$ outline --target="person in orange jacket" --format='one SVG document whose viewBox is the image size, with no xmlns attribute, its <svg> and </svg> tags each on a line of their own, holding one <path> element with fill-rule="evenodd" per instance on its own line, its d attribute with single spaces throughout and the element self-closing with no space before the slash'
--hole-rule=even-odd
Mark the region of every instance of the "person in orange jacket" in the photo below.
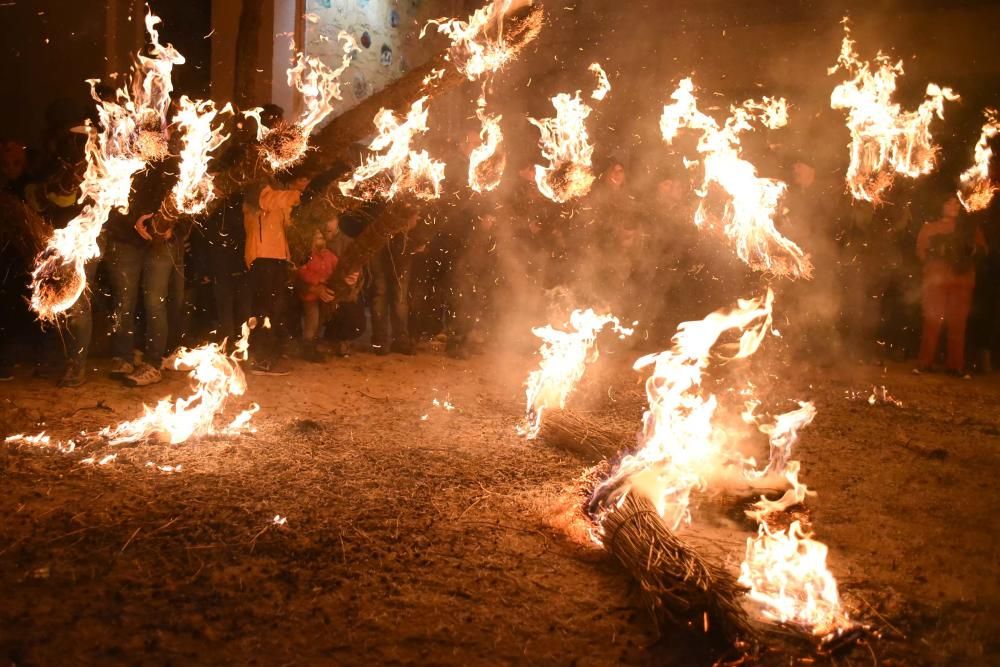
<svg viewBox="0 0 1000 667">
<path fill-rule="evenodd" d="M 267 375 L 284 374 L 274 368 L 280 358 L 282 342 L 287 336 L 285 299 L 287 295 L 290 254 L 286 231 L 292 220 L 292 209 L 300 203 L 302 193 L 309 181 L 305 178 L 295 178 L 286 188 L 276 184 L 265 184 L 255 197 L 252 193 L 244 199 L 243 212 L 245 235 L 245 259 L 249 274 L 254 311 L 262 325 L 266 319 L 271 323 L 271 330 L 258 326 L 252 337 L 250 350 L 253 357 L 253 373 Z"/>
<path fill-rule="evenodd" d="M 923 323 L 921 344 L 916 372 L 925 372 L 931 370 L 938 348 L 942 326 L 947 328 L 947 346 L 946 363 L 948 371 L 957 375 L 965 375 L 965 333 L 976 279 L 975 258 L 985 253 L 986 245 L 981 229 L 971 221 L 961 217 L 962 209 L 957 196 L 951 195 L 943 204 L 941 218 L 925 223 L 917 236 L 917 255 L 923 265 L 922 290 Z"/>
</svg>

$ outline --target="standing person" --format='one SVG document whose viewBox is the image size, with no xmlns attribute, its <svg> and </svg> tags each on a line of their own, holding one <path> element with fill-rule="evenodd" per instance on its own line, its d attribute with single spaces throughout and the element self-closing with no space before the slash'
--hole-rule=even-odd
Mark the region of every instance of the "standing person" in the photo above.
<svg viewBox="0 0 1000 667">
<path fill-rule="evenodd" d="M 194 238 L 194 256 L 204 264 L 204 275 L 211 285 L 215 311 L 215 323 L 219 338 L 235 341 L 240 334 L 240 325 L 248 319 L 250 312 L 250 293 L 244 256 L 243 193 L 238 193 L 228 198 L 198 226 Z"/>
<path fill-rule="evenodd" d="M 333 343 L 335 356 L 345 357 L 349 355 L 352 342 L 361 336 L 367 328 L 365 306 L 361 298 L 363 290 L 362 272 L 354 272 L 346 278 L 348 291 L 336 294 L 337 305 L 327 326 L 326 338 Z M 327 246 L 339 260 L 353 243 L 355 238 L 364 228 L 365 223 L 361 216 L 346 214 L 326 222 L 324 230 Z"/>
<path fill-rule="evenodd" d="M 169 278 L 175 266 L 169 240 L 154 240 L 147 223 L 157 210 L 170 185 L 161 164 L 138 174 L 135 180 L 134 195 L 127 213 L 113 211 L 107 224 L 108 244 L 106 257 L 114 302 L 111 373 L 133 386 L 146 386 L 161 381 L 161 366 L 167 343 L 168 319 L 166 302 Z M 142 288 L 146 336 L 143 361 L 136 366 L 133 362 L 135 342 L 136 309 L 141 284 Z"/>
<path fill-rule="evenodd" d="M 965 333 L 975 285 L 975 258 L 985 252 L 986 246 L 982 232 L 971 218 L 961 217 L 961 206 L 958 197 L 951 195 L 944 202 L 940 219 L 923 224 L 917 239 L 917 256 L 923 264 L 922 292 L 923 328 L 917 373 L 931 370 L 936 356 L 942 326 L 947 327 L 947 348 L 946 363 L 948 371 L 957 375 L 965 374 Z"/>
<path fill-rule="evenodd" d="M 423 251 L 422 244 L 411 237 L 411 233 L 418 223 L 418 214 L 414 211 L 402 213 L 407 216 L 406 230 L 391 237 L 386 246 L 377 253 L 371 262 L 372 283 L 371 292 L 372 348 L 375 354 L 382 356 L 392 352 L 412 356 L 415 352 L 409 332 L 409 286 L 414 253 Z"/>
<path fill-rule="evenodd" d="M 300 203 L 302 193 L 309 181 L 305 178 L 296 178 L 286 186 L 266 184 L 255 195 L 251 194 L 244 199 L 243 212 L 245 239 L 244 256 L 253 295 L 253 313 L 270 322 L 271 329 L 259 327 L 253 331 L 250 350 L 254 356 L 252 373 L 263 375 L 287 374 L 276 370 L 287 333 L 285 301 L 287 289 L 290 254 L 286 231 L 292 220 L 292 209 Z"/>
<path fill-rule="evenodd" d="M 335 295 L 326 285 L 337 266 L 338 258 L 327 246 L 327 240 L 323 229 L 316 229 L 313 235 L 309 258 L 297 271 L 299 286 L 298 293 L 302 306 L 303 317 L 302 334 L 303 344 L 302 355 L 305 360 L 316 362 L 322 361 L 323 357 L 317 347 L 317 342 L 320 326 L 329 321 L 335 306 Z"/>
</svg>

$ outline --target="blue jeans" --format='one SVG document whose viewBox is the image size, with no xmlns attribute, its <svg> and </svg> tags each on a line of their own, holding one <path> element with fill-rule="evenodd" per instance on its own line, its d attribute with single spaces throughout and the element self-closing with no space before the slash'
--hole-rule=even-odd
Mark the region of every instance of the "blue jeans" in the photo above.
<svg viewBox="0 0 1000 667">
<path fill-rule="evenodd" d="M 158 368 L 166 351 L 168 328 L 168 314 L 167 301 L 170 280 L 175 267 L 175 256 L 174 243 L 154 243 L 142 246 L 112 241 L 108 250 L 109 270 L 114 298 L 114 327 L 112 341 L 112 356 L 129 360 L 135 343 L 135 315 L 140 283 L 142 287 L 146 329 L 145 362 Z"/>
<path fill-rule="evenodd" d="M 74 305 L 68 310 L 66 327 L 68 335 L 65 342 L 67 360 L 84 364 L 87 360 L 92 336 L 93 322 L 91 298 L 90 292 L 96 287 L 96 275 L 101 256 L 86 262 L 85 271 L 87 288 Z M 105 249 L 103 239 L 99 239 L 98 244 L 103 256 Z"/>
</svg>

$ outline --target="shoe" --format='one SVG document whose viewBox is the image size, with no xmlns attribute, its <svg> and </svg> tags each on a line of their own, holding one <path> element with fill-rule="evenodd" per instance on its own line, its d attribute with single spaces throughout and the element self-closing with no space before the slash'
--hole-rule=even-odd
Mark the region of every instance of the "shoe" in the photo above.
<svg viewBox="0 0 1000 667">
<path fill-rule="evenodd" d="M 380 345 L 372 344 L 371 348 L 373 353 L 378 356 L 386 356 L 390 353 L 390 349 L 384 345 Z"/>
<path fill-rule="evenodd" d="M 337 357 L 349 357 L 351 353 L 351 344 L 347 341 L 339 341 L 335 344 L 334 353 Z"/>
<path fill-rule="evenodd" d="M 284 371 L 278 370 L 276 363 L 269 360 L 264 359 L 258 360 L 252 362 L 251 374 L 261 376 L 286 376 L 290 374 L 288 371 Z"/>
<path fill-rule="evenodd" d="M 416 354 L 413 344 L 410 340 L 398 340 L 392 343 L 390 350 L 392 352 L 404 355 L 411 356 Z"/>
<path fill-rule="evenodd" d="M 68 388 L 78 387 L 85 383 L 85 368 L 81 362 L 74 360 L 69 360 L 67 363 L 63 377 L 59 380 L 59 387 Z"/>
<path fill-rule="evenodd" d="M 11 368 L 5 365 L 0 365 L 0 382 L 5 382 L 12 381 L 14 378 Z"/>
<path fill-rule="evenodd" d="M 915 375 L 920 375 L 925 374 L 933 372 L 932 371 L 931 367 L 923 366 L 913 368 L 912 373 Z"/>
<path fill-rule="evenodd" d="M 171 353 L 163 358 L 160 365 L 160 371 L 175 371 L 179 370 L 178 368 L 179 354 L 182 349 L 185 349 L 179 347 Z"/>
<path fill-rule="evenodd" d="M 145 386 L 158 383 L 162 380 L 162 375 L 159 369 L 147 363 L 143 363 L 131 374 L 124 379 L 130 385 L 136 387 Z"/>
<path fill-rule="evenodd" d="M 113 376 L 128 376 L 134 373 L 136 369 L 132 364 L 120 358 L 113 358 L 110 373 Z"/>
</svg>

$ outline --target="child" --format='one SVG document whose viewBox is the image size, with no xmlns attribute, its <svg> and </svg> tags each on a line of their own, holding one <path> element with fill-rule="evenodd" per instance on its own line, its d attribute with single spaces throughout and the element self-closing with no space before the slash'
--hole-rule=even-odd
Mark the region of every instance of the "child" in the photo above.
<svg viewBox="0 0 1000 667">
<path fill-rule="evenodd" d="M 331 318 L 335 306 L 333 293 L 326 285 L 337 266 L 338 258 L 327 247 L 326 237 L 320 228 L 313 233 L 309 260 L 297 270 L 300 283 L 298 293 L 302 302 L 303 316 L 303 357 L 308 360 L 318 362 L 323 359 L 316 346 L 320 325 L 326 323 Z"/>
</svg>

